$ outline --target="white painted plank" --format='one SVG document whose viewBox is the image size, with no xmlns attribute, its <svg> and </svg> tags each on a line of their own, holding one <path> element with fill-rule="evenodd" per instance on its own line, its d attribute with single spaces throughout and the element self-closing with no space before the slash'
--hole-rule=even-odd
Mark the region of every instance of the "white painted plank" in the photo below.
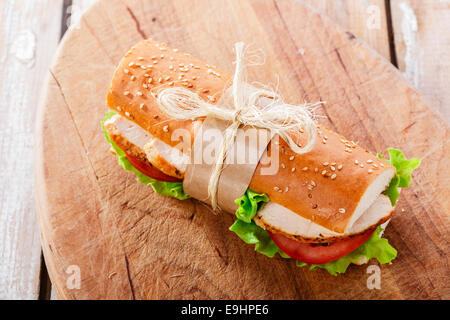
<svg viewBox="0 0 450 320">
<path fill-rule="evenodd" d="M 0 190 L 0 299 L 37 299 L 39 292 L 39 281 L 41 250 L 34 202 L 33 155 L 35 112 L 42 84 L 58 42 L 60 33 L 62 6 L 62 0 L 9 0 L 0 2 L 0 17 L 1 21 L 0 38 Z"/>
<path fill-rule="evenodd" d="M 439 113 L 450 124 L 450 101 L 447 96 L 450 85 L 450 0 L 392 0 L 391 5 L 396 51 L 399 68 L 411 82 L 431 104 L 432 108 Z"/>
<path fill-rule="evenodd" d="M 67 8 L 68 19 L 67 20 L 67 27 L 73 27 L 81 18 L 83 14 L 90 6 L 96 2 L 98 1 L 96 0 L 73 0 L 72 5 Z"/>
<path fill-rule="evenodd" d="M 301 2 L 307 4 L 321 13 L 326 15 L 341 26 L 354 34 L 361 39 L 365 41 L 381 55 L 390 61 L 390 53 L 387 26 L 386 9 L 384 0 L 331 0 L 301 0 Z"/>
</svg>

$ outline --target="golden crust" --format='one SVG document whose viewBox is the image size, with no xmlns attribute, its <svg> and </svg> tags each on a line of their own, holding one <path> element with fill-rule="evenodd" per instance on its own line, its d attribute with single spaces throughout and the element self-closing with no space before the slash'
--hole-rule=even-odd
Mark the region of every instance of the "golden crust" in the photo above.
<svg viewBox="0 0 450 320">
<path fill-rule="evenodd" d="M 395 170 L 391 165 L 339 135 L 324 128 L 320 128 L 318 140 L 312 151 L 304 155 L 297 155 L 291 151 L 285 142 L 280 140 L 278 151 L 280 168 L 275 175 L 264 175 L 262 162 L 258 165 L 251 182 L 249 188 L 257 192 L 267 194 L 271 200 L 324 227 L 339 233 L 344 232 L 364 192 L 384 170 Z M 166 45 L 150 40 L 146 40 L 139 43 L 127 53 L 115 73 L 107 98 L 108 106 L 127 118 L 135 122 L 155 137 L 172 146 L 178 146 L 180 141 L 171 139 L 172 132 L 181 127 L 194 135 L 194 128 L 202 119 L 194 121 L 179 121 L 171 120 L 158 109 L 155 96 L 160 89 L 169 86 L 182 86 L 197 93 L 206 101 L 213 103 L 219 99 L 222 93 L 230 83 L 231 75 L 190 56 L 172 49 Z M 268 145 L 268 156 L 272 152 L 273 142 Z"/>
</svg>

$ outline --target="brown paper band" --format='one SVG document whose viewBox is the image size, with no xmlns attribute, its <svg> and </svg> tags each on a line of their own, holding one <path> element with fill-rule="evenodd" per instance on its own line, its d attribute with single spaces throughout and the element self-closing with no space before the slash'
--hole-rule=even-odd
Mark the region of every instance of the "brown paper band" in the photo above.
<svg viewBox="0 0 450 320">
<path fill-rule="evenodd" d="M 244 127 L 246 128 L 239 128 L 233 148 L 230 149 L 225 161 L 224 167 L 219 179 L 218 188 L 218 204 L 221 209 L 228 212 L 234 212 L 239 206 L 234 202 L 244 194 L 248 187 L 261 157 L 265 151 L 272 137 L 269 131 L 265 129 L 253 128 Z M 224 130 L 229 126 L 229 122 L 211 118 L 207 118 L 195 138 L 192 150 L 191 163 L 187 167 L 183 184 L 184 191 L 192 197 L 199 200 L 210 204 L 208 197 L 208 186 L 211 174 L 215 165 L 216 161 L 214 150 L 218 150 L 222 143 Z"/>
<path fill-rule="evenodd" d="M 218 204 L 221 209 L 230 212 L 235 212 L 238 206 L 234 201 L 239 198 L 244 194 L 248 187 L 258 164 L 269 143 L 273 137 L 272 133 L 268 129 L 244 127 L 238 129 L 235 141 L 233 148 L 229 150 L 224 162 L 224 166 L 218 182 L 217 194 Z M 232 122 L 220 120 L 213 118 L 207 118 L 200 129 L 195 138 L 191 155 L 191 162 L 187 167 L 183 184 L 184 191 L 192 197 L 201 201 L 211 204 L 208 195 L 208 187 L 211 175 L 217 160 L 213 150 L 218 151 L 223 142 L 223 134 L 225 130 Z M 245 95 L 249 95 L 257 89 L 250 85 L 246 85 L 245 90 Z M 263 98 L 260 102 L 262 106 L 269 104 L 273 101 L 267 98 Z M 229 89 L 222 99 L 231 99 L 231 90 Z"/>
</svg>

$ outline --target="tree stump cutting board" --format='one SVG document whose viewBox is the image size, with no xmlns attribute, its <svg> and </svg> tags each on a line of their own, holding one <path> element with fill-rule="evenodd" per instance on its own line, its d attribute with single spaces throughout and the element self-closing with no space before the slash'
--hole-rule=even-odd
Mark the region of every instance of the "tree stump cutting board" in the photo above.
<svg viewBox="0 0 450 320">
<path fill-rule="evenodd" d="M 449 226 L 449 131 L 444 121 L 434 114 L 396 69 L 352 34 L 341 29 L 331 21 L 293 0 L 274 1 L 240 0 L 225 1 L 189 0 L 154 1 L 134 0 L 104 0 L 96 3 L 65 36 L 49 74 L 47 88 L 40 105 L 37 134 L 36 163 L 36 194 L 44 255 L 52 282 L 60 299 L 308 299 L 449 298 L 448 234 Z M 413 186 L 402 193 L 394 216 L 385 234 L 399 253 L 393 264 L 381 266 L 381 289 L 369 290 L 367 286 L 367 266 L 351 266 L 346 274 L 335 277 L 322 270 L 312 271 L 296 267 L 294 261 L 278 258 L 270 259 L 255 252 L 253 246 L 245 244 L 227 228 L 233 223 L 233 216 L 225 213 L 215 214 L 206 206 L 194 200 L 181 201 L 161 196 L 136 181 L 133 174 L 125 172 L 108 152 L 109 147 L 100 128 L 100 122 L 106 110 L 105 95 L 115 67 L 127 50 L 136 43 L 149 36 L 233 72 L 233 44 L 239 40 L 265 52 L 265 65 L 249 69 L 249 80 L 280 86 L 279 90 L 288 102 L 327 101 L 319 112 L 325 125 L 374 152 L 383 152 L 389 146 L 401 148 L 407 155 L 423 158 L 423 164 L 413 177 Z M 78 270 L 81 282 L 75 282 Z"/>
</svg>

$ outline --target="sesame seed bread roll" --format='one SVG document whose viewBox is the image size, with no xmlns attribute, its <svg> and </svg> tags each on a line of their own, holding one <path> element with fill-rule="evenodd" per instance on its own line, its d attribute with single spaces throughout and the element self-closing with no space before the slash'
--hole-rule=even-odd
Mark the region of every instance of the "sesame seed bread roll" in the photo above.
<svg viewBox="0 0 450 320">
<path fill-rule="evenodd" d="M 263 175 L 266 160 L 259 163 L 249 186 L 251 190 L 268 195 L 272 201 L 292 211 L 296 214 L 336 233 L 345 234 L 387 187 L 395 174 L 395 168 L 354 143 L 323 127 L 319 127 L 317 141 L 312 151 L 302 155 L 295 154 L 284 141 L 280 139 L 276 149 L 279 157 L 279 171 L 274 175 Z M 217 102 L 226 88 L 231 84 L 231 75 L 213 66 L 207 64 L 189 55 L 170 48 L 166 45 L 152 40 L 144 40 L 131 49 L 122 60 L 114 75 L 107 97 L 108 107 L 116 111 L 122 116 L 138 125 L 156 138 L 171 146 L 178 147 L 180 141 L 170 139 L 173 132 L 180 128 L 187 130 L 194 137 L 203 120 L 187 121 L 171 120 L 158 108 L 155 95 L 161 88 L 173 86 L 181 86 L 198 94 L 204 100 L 213 104 Z M 263 158 L 270 157 L 274 147 L 271 141 Z M 379 221 L 390 215 L 392 210 L 380 213 Z"/>
</svg>

